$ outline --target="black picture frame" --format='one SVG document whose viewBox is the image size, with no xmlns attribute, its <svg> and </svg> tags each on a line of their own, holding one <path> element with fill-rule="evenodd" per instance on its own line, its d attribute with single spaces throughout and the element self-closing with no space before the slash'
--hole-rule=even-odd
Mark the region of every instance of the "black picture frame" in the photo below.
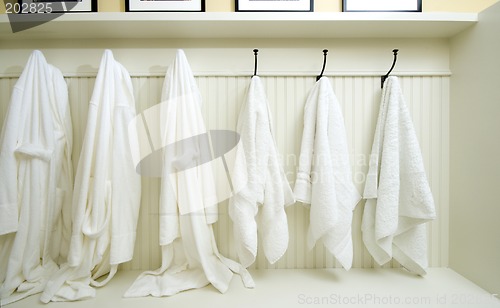
<svg viewBox="0 0 500 308">
<path fill-rule="evenodd" d="M 31 13 L 29 6 L 35 6 L 36 12 L 39 13 L 73 13 L 98 12 L 98 0 L 71 0 L 65 1 L 37 0 L 18 0 L 18 2 L 21 6 L 22 9 L 25 4 L 28 6 L 27 12 L 23 12 L 23 10 L 19 13 Z M 79 3 L 75 5 L 75 2 L 79 2 Z"/>
<path fill-rule="evenodd" d="M 379 3 L 375 0 L 343 0 L 343 12 L 422 12 L 422 0 L 402 0 L 386 1 L 386 3 Z"/>
<path fill-rule="evenodd" d="M 300 0 L 296 1 L 276 0 L 262 0 L 258 1 L 246 0 L 235 0 L 235 6 L 236 12 L 313 12 L 314 8 L 314 0 Z"/>
<path fill-rule="evenodd" d="M 130 0 L 125 0 L 125 11 L 128 12 L 205 12 L 205 0 L 179 0 L 181 1 L 173 0 L 158 1 Z"/>
</svg>

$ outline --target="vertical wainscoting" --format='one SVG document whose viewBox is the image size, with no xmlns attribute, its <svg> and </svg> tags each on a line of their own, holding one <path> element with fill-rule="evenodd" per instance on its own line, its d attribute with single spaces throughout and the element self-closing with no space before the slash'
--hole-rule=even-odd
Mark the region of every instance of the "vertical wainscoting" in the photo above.
<svg viewBox="0 0 500 308">
<path fill-rule="evenodd" d="M 437 206 L 438 219 L 428 226 L 430 266 L 448 266 L 449 185 L 449 76 L 401 77 L 401 82 L 408 106 L 412 115 L 423 154 L 425 165 Z M 380 101 L 380 77 L 355 76 L 357 77 L 338 76 L 330 78 L 344 114 L 353 168 L 353 176 L 358 189 L 362 193 Z M 295 76 L 291 77 L 263 77 L 273 118 L 277 144 L 288 179 L 293 186 L 302 136 L 303 108 L 308 93 L 315 81 L 314 77 Z M 196 76 L 204 101 L 203 110 L 207 129 L 235 129 L 237 119 L 249 82 L 249 77 L 207 76 Z M 308 252 L 305 239 L 309 222 L 309 211 L 298 203 L 287 208 L 290 236 L 289 248 L 285 256 L 277 264 L 270 265 L 261 252 L 252 268 L 258 269 L 275 268 L 309 268 L 340 267 L 335 259 L 320 245 Z M 134 258 L 131 262 L 122 265 L 122 269 L 153 269 L 160 266 L 160 250 L 158 244 L 158 204 L 160 179 L 143 177 L 142 182 L 142 200 Z M 73 163 L 76 169 L 85 128 L 88 106 L 95 79 L 87 77 L 68 77 L 68 83 L 74 129 Z M 133 83 L 138 114 L 159 102 L 163 77 L 133 77 Z M 233 245 L 232 224 L 228 216 L 227 201 L 220 203 L 220 218 L 214 229 L 221 253 L 232 258 L 237 258 Z M 354 267 L 359 268 L 379 267 L 372 259 L 363 245 L 360 228 L 364 202 L 360 202 L 355 210 L 353 224 L 354 254 Z M 3 124 L 11 91 L 17 78 L 0 78 L 0 124 Z M 383 267 L 398 267 L 397 261 Z"/>
</svg>

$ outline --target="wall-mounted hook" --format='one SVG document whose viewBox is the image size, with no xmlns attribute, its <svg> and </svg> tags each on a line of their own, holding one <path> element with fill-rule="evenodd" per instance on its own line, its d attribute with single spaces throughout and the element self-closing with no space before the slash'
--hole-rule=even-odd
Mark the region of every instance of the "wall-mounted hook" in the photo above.
<svg viewBox="0 0 500 308">
<path fill-rule="evenodd" d="M 327 56 L 328 50 L 326 49 L 323 50 L 324 58 L 323 65 L 320 75 L 316 77 L 316 81 L 318 81 L 323 75 L 326 65 L 327 60 Z"/>
<path fill-rule="evenodd" d="M 394 49 L 393 51 L 394 57 L 392 65 L 389 71 L 385 75 L 381 77 L 381 88 L 383 88 L 384 83 L 386 79 L 387 79 L 389 75 L 392 71 L 395 66 L 397 59 L 397 55 L 399 50 L 398 49 Z"/>
<path fill-rule="evenodd" d="M 254 72 L 253 76 L 256 76 L 257 74 L 257 67 L 258 61 L 257 59 L 258 55 L 258 51 L 260 50 L 256 49 L 253 49 L 254 55 Z"/>
</svg>

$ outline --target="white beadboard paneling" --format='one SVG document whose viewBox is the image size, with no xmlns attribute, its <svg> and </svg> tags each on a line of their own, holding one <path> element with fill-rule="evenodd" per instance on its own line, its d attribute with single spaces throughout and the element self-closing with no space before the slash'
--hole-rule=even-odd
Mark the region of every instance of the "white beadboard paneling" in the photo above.
<svg viewBox="0 0 500 308">
<path fill-rule="evenodd" d="M 429 225 L 429 262 L 432 267 L 448 266 L 449 178 L 449 76 L 406 76 L 401 78 L 404 95 L 413 118 L 425 165 L 437 207 L 438 219 Z M 353 168 L 353 176 L 358 190 L 362 193 L 380 102 L 380 77 L 364 76 L 329 76 L 343 111 Z M 293 187 L 302 137 L 303 109 L 308 92 L 314 84 L 316 77 L 304 76 L 267 76 L 262 78 L 267 92 L 277 144 L 286 175 Z M 235 129 L 238 115 L 250 80 L 246 77 L 230 76 L 196 76 L 203 99 L 203 112 L 207 129 Z M 310 211 L 298 203 L 287 208 L 290 237 L 288 252 L 274 265 L 268 264 L 261 250 L 252 269 L 278 268 L 310 268 L 339 267 L 338 262 L 319 244 L 311 251 L 307 251 L 306 238 Z M 125 269 L 154 269 L 160 265 L 160 250 L 158 244 L 158 206 L 160 183 L 159 179 L 142 177 L 142 199 L 134 257 L 132 261 L 121 266 Z M 74 130 L 74 144 L 73 161 L 76 168 L 84 132 L 88 106 L 95 79 L 91 77 L 68 77 L 68 83 Z M 159 102 L 163 77 L 142 77 L 132 77 L 135 94 L 137 111 L 141 112 Z M 237 258 L 232 241 L 232 223 L 228 215 L 226 200 L 220 203 L 220 215 L 214 229 L 220 252 L 228 257 Z M 363 200 L 358 204 L 353 217 L 354 267 L 359 268 L 379 267 L 372 259 L 363 244 L 360 228 L 364 204 Z M 0 124 L 3 123 L 11 91 L 16 78 L 0 78 Z M 399 267 L 398 263 L 393 261 L 383 267 Z"/>
<path fill-rule="evenodd" d="M 441 93 L 441 102 L 447 102 L 438 106 L 440 119 L 435 119 L 439 124 L 441 132 L 441 146 L 438 164 L 441 168 L 439 175 L 439 187 L 440 199 L 437 201 L 439 205 L 438 220 L 439 218 L 440 224 L 439 237 L 441 241 L 440 250 L 440 254 L 441 258 L 440 262 L 440 266 L 447 267 L 449 266 L 449 259 L 450 217 L 450 185 L 449 181 L 450 175 L 450 95 L 450 78 L 442 78 L 443 84 L 442 82 L 443 89 Z"/>
<path fill-rule="evenodd" d="M 6 114 L 8 110 L 8 105 L 11 95 L 12 90 L 16 81 L 17 81 L 17 78 L 1 78 L 0 81 L 0 128 L 3 128 L 4 119 Z"/>
<path fill-rule="evenodd" d="M 88 105 L 91 98 L 95 80 L 93 77 L 81 77 L 83 78 L 74 77 L 72 78 L 65 78 L 68 85 L 68 90 L 71 112 L 73 127 L 73 151 L 72 155 L 73 163 L 73 169 L 76 176 L 78 162 L 79 158 L 85 131 L 88 111 Z"/>
</svg>

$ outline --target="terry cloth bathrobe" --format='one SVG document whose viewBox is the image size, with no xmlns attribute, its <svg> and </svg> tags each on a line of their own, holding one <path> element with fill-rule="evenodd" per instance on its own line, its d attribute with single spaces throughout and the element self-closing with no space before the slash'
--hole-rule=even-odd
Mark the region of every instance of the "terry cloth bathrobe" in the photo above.
<svg viewBox="0 0 500 308">
<path fill-rule="evenodd" d="M 101 61 L 89 107 L 86 129 L 76 176 L 73 203 L 73 225 L 69 255 L 67 264 L 62 265 L 60 271 L 51 278 L 41 298 L 42 302 L 57 301 L 69 301 L 87 299 L 95 296 L 95 287 L 105 285 L 116 273 L 118 265 L 132 259 L 135 241 L 141 189 L 140 176 L 136 173 L 131 154 L 130 143 L 137 144 L 137 136 L 129 135 L 128 124 L 136 114 L 131 79 L 125 68 L 114 59 L 111 51 L 106 50 Z M 95 280 L 107 274 L 109 275 L 102 281 Z"/>
<path fill-rule="evenodd" d="M 0 258 L 1 306 L 13 302 L 42 291 L 49 276 L 58 269 L 58 264 L 66 260 L 71 232 L 71 201 L 73 177 L 71 160 L 72 146 L 72 128 L 68 97 L 67 86 L 61 72 L 47 63 L 41 51 L 33 51 L 25 68 L 14 88 L 0 141 Z"/>
<path fill-rule="evenodd" d="M 307 99 L 304 112 L 304 126 L 298 171 L 294 189 L 295 197 L 306 206 L 310 208 L 310 222 L 307 237 L 308 248 L 312 249 L 319 240 L 346 270 L 351 269 L 353 257 L 353 249 L 351 229 L 353 212 L 361 197 L 353 182 L 348 150 L 348 146 L 342 111 L 327 77 L 322 77 L 314 86 Z"/>
<path fill-rule="evenodd" d="M 189 64 L 183 51 L 178 49 L 174 62 L 168 67 L 163 88 L 160 116 L 160 132 L 151 132 L 152 123 L 146 123 L 150 130 L 151 136 L 161 134 L 164 150 L 159 212 L 159 242 L 162 253 L 162 263 L 159 269 L 142 273 L 125 293 L 124 297 L 161 296 L 169 296 L 185 290 L 200 288 L 211 284 L 223 294 L 228 288 L 233 272 L 240 273 L 246 286 L 253 287 L 253 281 L 248 272 L 239 264 L 220 255 L 215 240 L 212 226 L 217 220 L 217 198 L 214 174 L 210 163 L 200 164 L 204 156 L 209 154 L 201 139 L 196 137 L 207 133 L 201 113 L 201 97 Z"/>
<path fill-rule="evenodd" d="M 376 262 L 381 265 L 386 263 L 393 258 L 410 271 L 424 276 L 427 265 L 427 249 L 426 222 L 436 218 L 434 202 L 427 179 L 418 142 L 410 116 L 403 97 L 397 77 L 389 77 L 385 82 L 381 102 L 364 193 L 364 198 L 367 199 L 363 215 L 362 227 L 364 243 Z"/>
<path fill-rule="evenodd" d="M 250 266 L 256 259 L 258 243 L 257 231 L 261 234 L 263 251 L 268 261 L 272 264 L 279 260 L 287 250 L 289 237 L 287 218 L 285 208 L 295 202 L 293 194 L 279 161 L 277 149 L 273 135 L 271 117 L 265 92 L 260 77 L 254 76 L 251 81 L 246 100 L 241 110 L 238 121 L 237 128 L 243 148 L 244 155 L 237 156 L 244 161 L 237 161 L 231 174 L 233 186 L 239 188 L 230 200 L 229 207 L 229 213 L 233 223 L 234 241 L 241 264 L 246 267 Z"/>
</svg>

